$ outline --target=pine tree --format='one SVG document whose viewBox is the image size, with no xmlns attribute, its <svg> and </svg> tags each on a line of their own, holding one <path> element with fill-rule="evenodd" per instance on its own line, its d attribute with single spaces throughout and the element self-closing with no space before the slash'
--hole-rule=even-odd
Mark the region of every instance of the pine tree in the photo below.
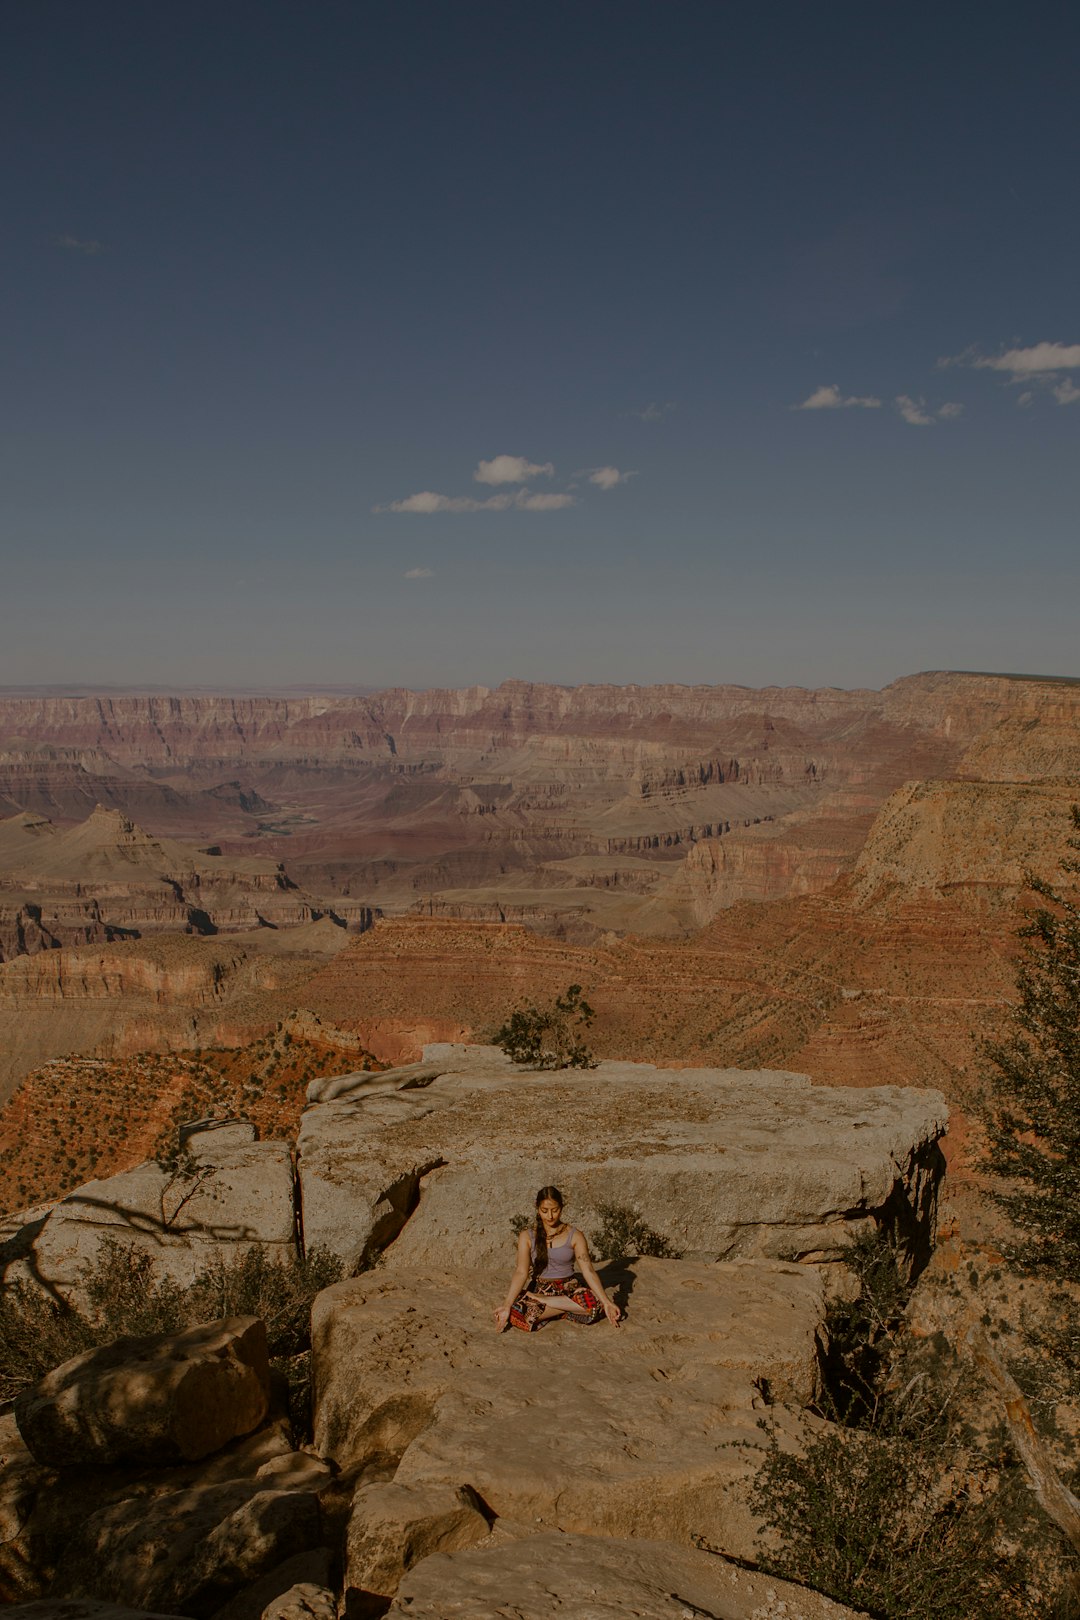
<svg viewBox="0 0 1080 1620">
<path fill-rule="evenodd" d="M 1017 981 L 1018 1001 L 1010 1031 L 1003 1041 L 987 1046 L 990 1088 L 986 1104 L 988 1148 L 984 1166 L 1007 1184 L 994 1194 L 1018 1230 L 1014 1259 L 1061 1278 L 1080 1281 L 1080 906 L 1061 889 L 1034 875 L 1027 881 L 1043 903 L 1031 913 L 1019 936 L 1025 940 Z M 1071 809 L 1073 834 L 1067 847 L 1080 855 L 1080 805 Z M 1073 877 L 1080 876 L 1080 857 L 1063 858 L 1060 869 Z"/>
</svg>

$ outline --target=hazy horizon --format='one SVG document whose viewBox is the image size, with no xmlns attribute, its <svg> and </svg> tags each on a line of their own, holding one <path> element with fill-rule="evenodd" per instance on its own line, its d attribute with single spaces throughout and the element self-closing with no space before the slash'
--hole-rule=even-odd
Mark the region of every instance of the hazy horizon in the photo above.
<svg viewBox="0 0 1080 1620">
<path fill-rule="evenodd" d="M 103 688 L 491 687 L 504 677 L 572 684 L 768 684 L 875 688 L 925 669 L 1075 669 L 1080 567 L 1075 518 L 1080 342 L 1074 275 L 1080 220 L 1062 201 L 1080 154 L 1071 78 L 1080 14 L 1056 3 L 970 14 L 919 3 L 893 13 L 842 0 L 830 8 L 611 5 L 529 14 L 491 5 L 299 8 L 282 0 L 153 8 L 43 0 L 8 17 L 3 109 L 9 181 L 0 233 L 9 290 L 4 309 L 1 682 Z"/>
</svg>

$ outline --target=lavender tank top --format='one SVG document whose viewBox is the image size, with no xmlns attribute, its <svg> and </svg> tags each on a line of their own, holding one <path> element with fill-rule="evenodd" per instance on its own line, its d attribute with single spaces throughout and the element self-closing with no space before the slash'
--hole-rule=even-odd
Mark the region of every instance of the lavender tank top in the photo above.
<svg viewBox="0 0 1080 1620">
<path fill-rule="evenodd" d="M 574 1228 L 570 1228 L 564 1243 L 549 1247 L 547 1265 L 541 1274 L 544 1279 L 565 1281 L 574 1275 L 575 1261 L 573 1245 Z M 532 1240 L 532 1250 L 534 1261 L 536 1254 L 536 1240 L 534 1232 Z"/>
</svg>

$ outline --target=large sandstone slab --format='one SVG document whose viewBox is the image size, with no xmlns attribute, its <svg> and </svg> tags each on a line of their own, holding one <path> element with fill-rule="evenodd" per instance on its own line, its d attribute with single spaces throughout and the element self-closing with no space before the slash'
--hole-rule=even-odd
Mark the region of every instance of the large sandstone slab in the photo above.
<svg viewBox="0 0 1080 1620">
<path fill-rule="evenodd" d="M 553 1181 L 567 1194 L 569 1219 L 595 1231 L 600 1204 L 631 1205 L 682 1254 L 715 1257 L 830 1258 L 842 1252 L 852 1221 L 889 1211 L 912 1243 L 930 1226 L 941 1157 L 935 1143 L 947 1126 L 947 1107 L 939 1093 L 897 1087 L 813 1088 L 805 1076 L 781 1072 L 702 1069 L 662 1070 L 650 1065 L 606 1062 L 591 1071 L 533 1072 L 516 1068 L 494 1048 L 445 1045 L 426 1048 L 424 1064 L 377 1076 L 362 1074 L 319 1083 L 318 1100 L 304 1113 L 298 1144 L 306 1242 L 329 1246 L 351 1266 L 394 1241 L 393 1265 L 493 1266 L 506 1264 L 512 1217 L 530 1212 L 536 1188 Z"/>
<path fill-rule="evenodd" d="M 265 1324 L 254 1317 L 233 1318 L 171 1334 L 140 1338 L 127 1337 L 85 1352 L 54 1369 L 15 1399 L 15 1416 L 23 1439 L 36 1462 L 57 1468 L 76 1464 L 157 1463 L 196 1461 L 258 1427 L 269 1407 L 270 1377 Z"/>
<path fill-rule="evenodd" d="M 313 1327 L 317 1447 L 343 1468 L 398 1461 L 394 1484 L 419 1489 L 468 1487 L 497 1515 L 534 1526 L 610 1536 L 637 1535 L 689 1543 L 695 1534 L 739 1556 L 751 1556 L 756 1527 L 739 1494 L 757 1463 L 760 1409 L 769 1401 L 802 1407 L 812 1399 L 818 1378 L 818 1338 L 824 1318 L 824 1286 L 818 1268 L 773 1262 L 687 1262 L 642 1260 L 620 1270 L 605 1268 L 607 1285 L 628 1307 L 623 1326 L 554 1324 L 533 1335 L 494 1332 L 491 1314 L 504 1280 L 488 1272 L 379 1269 L 326 1290 L 315 1300 Z M 771 1415 L 784 1427 L 783 1407 L 774 1404 Z"/>
<path fill-rule="evenodd" d="M 152 1160 L 114 1176 L 89 1182 L 65 1195 L 22 1245 L 10 1275 L 30 1275 L 69 1297 L 78 1298 L 80 1270 L 99 1259 L 103 1242 L 110 1240 L 151 1253 L 160 1272 L 186 1286 L 216 1258 L 229 1258 L 257 1242 L 280 1254 L 295 1254 L 295 1194 L 290 1144 L 282 1141 L 244 1141 L 225 1131 L 219 1141 L 208 1131 L 197 1138 L 197 1151 L 188 1168 L 170 1172 Z"/>
<path fill-rule="evenodd" d="M 802 1587 L 741 1568 L 702 1552 L 646 1540 L 599 1540 L 586 1536 L 545 1533 L 508 1542 L 502 1546 L 431 1556 L 406 1575 L 387 1620 L 503 1620 L 512 1613 L 516 1620 L 695 1620 L 858 1620 L 857 1612 Z"/>
</svg>

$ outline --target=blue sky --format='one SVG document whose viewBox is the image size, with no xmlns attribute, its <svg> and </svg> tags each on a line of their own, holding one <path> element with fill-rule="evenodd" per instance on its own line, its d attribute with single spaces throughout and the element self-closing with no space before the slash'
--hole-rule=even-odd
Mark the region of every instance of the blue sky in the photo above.
<svg viewBox="0 0 1080 1620">
<path fill-rule="evenodd" d="M 876 685 L 923 667 L 1078 673 L 1076 532 L 1080 365 L 1077 61 L 1080 15 L 1073 5 L 672 4 L 244 3 L 36 2 L 7 10 L 0 104 L 4 172 L 0 478 L 1 684 L 492 684 L 503 678 Z"/>
</svg>

